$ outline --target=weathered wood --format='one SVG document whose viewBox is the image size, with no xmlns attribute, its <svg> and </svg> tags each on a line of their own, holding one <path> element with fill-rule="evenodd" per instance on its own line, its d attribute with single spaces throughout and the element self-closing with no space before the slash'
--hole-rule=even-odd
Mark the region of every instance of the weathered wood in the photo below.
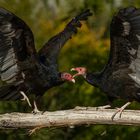
<svg viewBox="0 0 140 140">
<path fill-rule="evenodd" d="M 140 111 L 138 110 L 126 110 L 122 113 L 122 117 L 120 118 L 119 119 L 119 114 L 117 114 L 112 122 L 111 117 L 116 110 L 114 109 L 98 109 L 94 107 L 76 107 L 75 109 L 65 110 L 50 112 L 44 112 L 43 114 L 39 113 L 39 114 L 23 113 L 11 113 L 1 114 L 0 117 L 0 127 L 1 129 L 5 129 L 10 128 L 8 129 L 25 128 L 45 127 L 58 127 L 71 126 L 80 125 L 101 124 L 109 124 L 128 125 L 132 125 L 139 126 L 140 124 Z"/>
</svg>

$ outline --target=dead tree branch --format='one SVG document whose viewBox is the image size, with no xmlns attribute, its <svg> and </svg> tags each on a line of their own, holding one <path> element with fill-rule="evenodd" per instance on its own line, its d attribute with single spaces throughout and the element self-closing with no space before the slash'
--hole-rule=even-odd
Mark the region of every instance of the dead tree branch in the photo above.
<svg viewBox="0 0 140 140">
<path fill-rule="evenodd" d="M 24 113 L 13 113 L 1 114 L 0 117 L 0 129 L 7 129 L 27 128 L 46 127 L 58 127 L 71 126 L 80 125 L 103 124 L 108 124 L 127 125 L 132 125 L 139 126 L 140 124 L 140 111 L 136 110 L 126 110 L 122 113 L 122 117 L 120 118 L 119 119 L 119 114 L 117 114 L 112 122 L 111 117 L 116 110 L 114 109 L 98 109 L 94 107 L 78 107 L 78 108 L 67 110 L 58 111 L 50 112 L 44 112 L 43 114 L 39 113 L 40 114 Z"/>
</svg>

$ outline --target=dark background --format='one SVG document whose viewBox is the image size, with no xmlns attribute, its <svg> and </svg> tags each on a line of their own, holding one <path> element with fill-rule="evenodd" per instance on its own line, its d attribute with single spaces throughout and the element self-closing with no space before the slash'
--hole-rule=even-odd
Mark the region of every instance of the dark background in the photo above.
<svg viewBox="0 0 140 140">
<path fill-rule="evenodd" d="M 109 33 L 109 27 L 113 14 L 118 11 L 118 9 L 122 7 L 126 7 L 132 5 L 140 8 L 140 0 L 23 0 L 0 0 L 0 6 L 1 6 L 11 11 L 21 18 L 29 25 L 32 30 L 34 34 L 36 47 L 37 50 L 51 37 L 62 30 L 71 18 L 81 11 L 88 8 L 92 10 L 93 14 L 85 24 L 84 22 L 82 27 L 77 34 L 69 41 L 67 43 L 64 48 L 63 48 L 59 57 L 59 66 L 61 71 L 69 71 L 71 67 L 83 66 L 87 67 L 90 71 L 100 71 L 105 65 L 107 61 L 108 57 L 110 44 Z M 125 140 L 125 139 L 129 140 L 133 139 L 138 140 L 140 139 L 140 128 L 132 126 L 106 125 L 93 125 L 91 126 L 82 126 L 71 128 L 45 128 L 38 131 L 31 136 L 27 136 L 27 130 L 0 130 L 0 140 L 22 140 L 26 139 L 31 140 L 93 140 Z M 43 99 L 43 103 L 46 109 L 51 111 L 56 110 L 68 109 L 73 108 L 76 106 L 94 106 L 105 105 L 107 102 L 107 96 L 98 89 L 88 84 L 84 81 L 82 77 L 78 77 L 76 80 L 77 84 L 67 83 L 59 87 L 51 89 L 45 94 Z M 27 108 L 27 104 L 20 101 L 15 102 L 0 102 L 0 113 L 13 112 L 30 112 L 31 110 Z M 136 109 L 140 109 L 139 103 L 134 103 L 128 108 Z M 126 101 L 115 101 L 113 105 L 116 106 L 121 106 Z"/>
</svg>

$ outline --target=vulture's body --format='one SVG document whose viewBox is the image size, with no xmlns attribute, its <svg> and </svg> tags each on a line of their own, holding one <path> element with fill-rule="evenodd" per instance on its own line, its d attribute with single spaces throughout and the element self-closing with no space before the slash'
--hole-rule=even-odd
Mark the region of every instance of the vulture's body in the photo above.
<svg viewBox="0 0 140 140">
<path fill-rule="evenodd" d="M 140 101 L 140 9 L 137 9 L 133 7 L 129 7 L 131 8 L 126 8 L 119 11 L 117 15 L 113 17 L 110 30 L 111 46 L 110 55 L 108 63 L 104 69 L 100 74 L 102 78 L 102 89 L 106 92 L 110 99 L 111 98 L 121 98 L 129 100 L 127 101 L 131 101 L 135 100 Z"/>
<path fill-rule="evenodd" d="M 80 20 L 86 20 L 91 14 L 88 10 L 80 14 L 69 22 L 66 26 L 64 30 L 52 38 L 42 47 L 38 53 L 37 53 L 35 49 L 33 33 L 32 32 L 25 22 L 12 13 L 6 10 L 7 9 L 0 8 L 0 85 L 0 100 L 16 100 L 22 97 L 21 96 L 20 91 L 23 91 L 27 96 L 34 93 L 36 97 L 41 96 L 45 93 L 45 91 L 53 87 L 61 84 L 65 82 L 65 79 L 62 79 L 61 75 L 62 73 L 58 71 L 58 67 L 57 60 L 60 50 L 69 39 L 77 32 L 77 27 L 81 27 Z"/>
<path fill-rule="evenodd" d="M 78 73 L 74 76 L 78 75 L 82 75 L 84 76 L 86 81 L 92 85 L 101 88 L 107 95 L 110 101 L 114 99 L 126 99 L 126 100 L 131 102 L 131 101 L 135 100 L 140 102 L 140 9 L 137 9 L 133 7 L 128 7 L 130 8 L 125 8 L 120 10 L 113 18 L 111 23 L 110 30 L 111 45 L 110 54 L 108 62 L 105 67 L 101 72 L 97 73 L 89 72 L 84 68 L 82 67 L 74 68 L 72 69 L 78 71 Z"/>
</svg>

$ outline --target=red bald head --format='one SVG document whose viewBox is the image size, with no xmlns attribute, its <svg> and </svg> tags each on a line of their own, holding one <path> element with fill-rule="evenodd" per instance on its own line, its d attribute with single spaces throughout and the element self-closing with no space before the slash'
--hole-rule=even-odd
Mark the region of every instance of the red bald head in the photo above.
<svg viewBox="0 0 140 140">
<path fill-rule="evenodd" d="M 61 75 L 61 79 L 65 81 L 69 81 L 75 83 L 75 80 L 71 74 L 64 72 L 62 72 Z"/>
<path fill-rule="evenodd" d="M 84 67 L 75 67 L 77 68 L 72 68 L 71 71 L 75 71 L 79 72 L 74 75 L 73 76 L 73 77 L 78 76 L 80 75 L 85 76 L 87 72 L 87 69 Z"/>
</svg>

